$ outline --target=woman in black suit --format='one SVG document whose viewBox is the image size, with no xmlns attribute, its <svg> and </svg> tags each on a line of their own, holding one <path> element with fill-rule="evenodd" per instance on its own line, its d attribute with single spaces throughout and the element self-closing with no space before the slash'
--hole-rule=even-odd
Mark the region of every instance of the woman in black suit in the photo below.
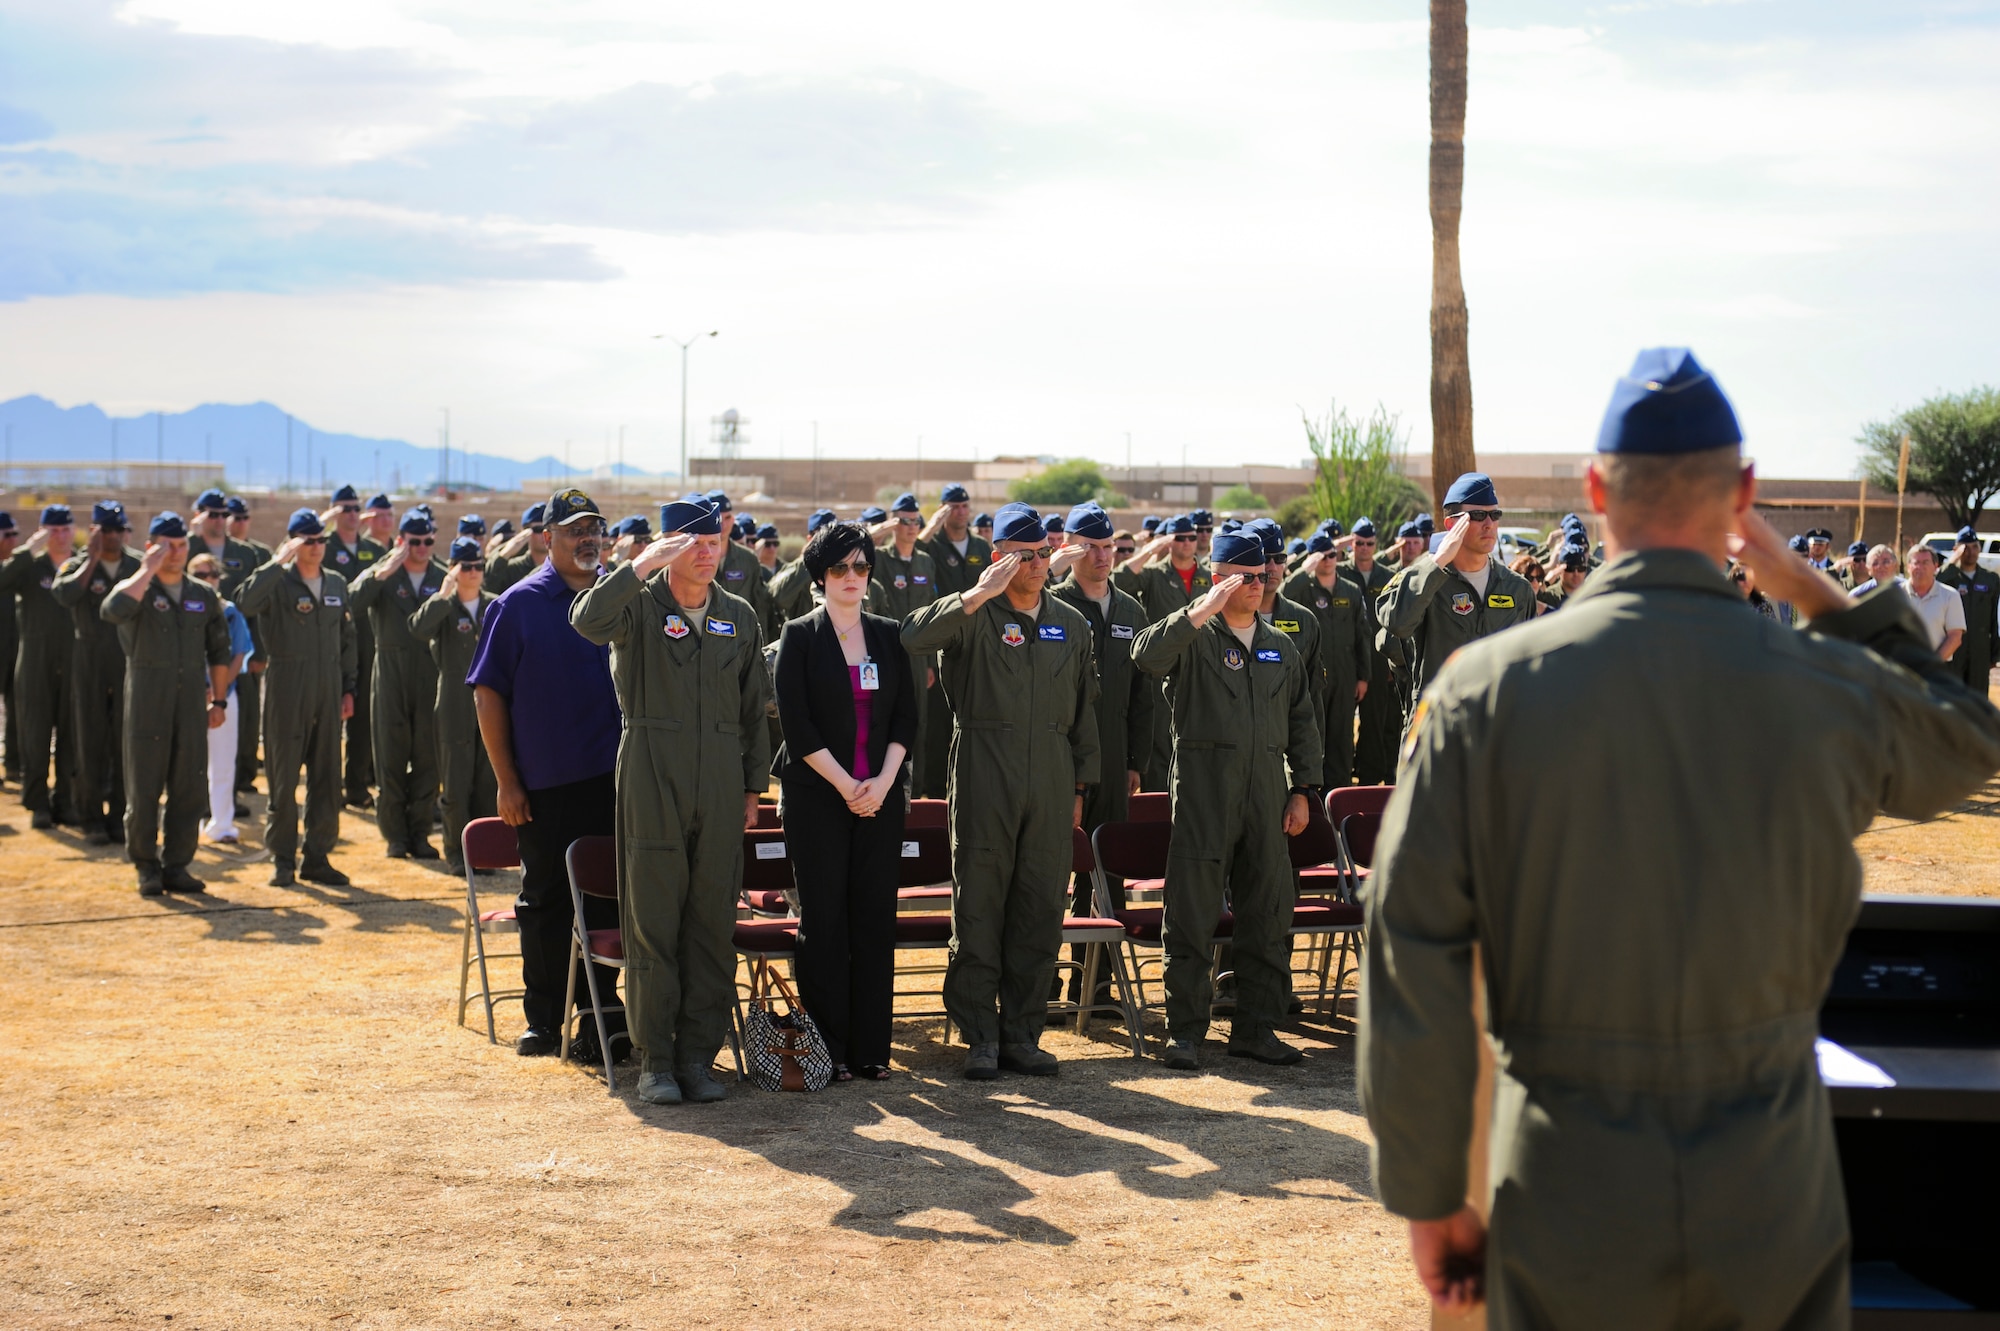
<svg viewBox="0 0 2000 1331">
<path fill-rule="evenodd" d="M 824 604 L 783 628 L 776 663 L 776 692 L 785 745 L 773 765 L 783 784 L 786 839 L 800 901 L 798 975 L 801 1001 L 825 1034 L 838 1080 L 851 1080 L 850 1062 L 872 1080 L 889 1077 L 897 880 L 907 802 L 904 759 L 916 735 L 916 696 L 896 621 L 862 612 L 875 552 L 866 527 L 850 523 L 822 526 L 802 554 L 809 576 L 824 592 Z"/>
</svg>

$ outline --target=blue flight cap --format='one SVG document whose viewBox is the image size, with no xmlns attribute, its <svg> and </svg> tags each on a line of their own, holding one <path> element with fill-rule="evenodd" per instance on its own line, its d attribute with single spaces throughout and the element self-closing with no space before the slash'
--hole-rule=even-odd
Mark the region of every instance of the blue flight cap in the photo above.
<svg viewBox="0 0 2000 1331">
<path fill-rule="evenodd" d="M 1668 455 L 1740 446 L 1743 438 L 1735 413 L 1719 386 L 1687 348 L 1667 347 L 1641 350 L 1627 374 L 1617 382 L 1607 407 L 1596 446 L 1598 452 Z"/>
<path fill-rule="evenodd" d="M 246 518 L 250 515 L 247 502 L 237 495 L 229 495 L 225 504 L 226 510 L 232 518 Z"/>
<path fill-rule="evenodd" d="M 809 516 L 807 523 L 807 532 L 809 536 L 815 533 L 823 527 L 838 520 L 833 510 L 826 508 L 815 509 Z"/>
<path fill-rule="evenodd" d="M 457 525 L 457 534 L 480 536 L 486 534 L 486 525 L 482 516 L 475 513 L 461 515 Z"/>
<path fill-rule="evenodd" d="M 1560 527 L 1566 531 L 1572 530 L 1581 531 L 1585 530 L 1585 523 L 1576 513 L 1572 512 L 1565 515 L 1560 521 Z"/>
<path fill-rule="evenodd" d="M 1050 535 L 1056 535 L 1063 532 L 1065 519 L 1063 515 L 1052 512 L 1043 519 L 1044 530 Z"/>
<path fill-rule="evenodd" d="M 728 495 L 720 489 L 715 489 L 707 492 L 700 497 L 711 506 L 716 509 L 718 513 L 733 511 L 733 506 Z"/>
<path fill-rule="evenodd" d="M 398 526 L 399 533 L 406 535 L 435 535 L 435 525 L 429 512 L 422 505 L 410 509 L 403 515 Z"/>
<path fill-rule="evenodd" d="M 1095 501 L 1085 501 L 1072 507 L 1063 523 L 1063 530 L 1091 540 L 1111 539 L 1116 532 L 1106 511 Z"/>
<path fill-rule="evenodd" d="M 1161 523 L 1161 518 L 1155 515 L 1148 515 L 1141 520 L 1140 527 L 1149 536 L 1155 534 Z"/>
<path fill-rule="evenodd" d="M 1400 525 L 1397 532 L 1397 539 L 1421 538 L 1424 534 L 1421 523 L 1415 519 L 1410 519 Z"/>
<path fill-rule="evenodd" d="M 1189 515 L 1196 529 L 1212 528 L 1215 523 L 1212 514 L 1206 509 L 1197 508 Z"/>
<path fill-rule="evenodd" d="M 300 507 L 292 513 L 288 519 L 286 529 L 288 537 L 297 537 L 318 536 L 324 534 L 324 527 L 317 513 L 309 507 Z"/>
<path fill-rule="evenodd" d="M 629 535 L 648 542 L 653 536 L 651 521 L 645 515 L 631 515 L 624 519 L 620 525 L 624 529 L 615 535 Z"/>
<path fill-rule="evenodd" d="M 94 503 L 91 522 L 94 526 L 107 531 L 126 531 L 131 529 L 122 503 L 114 500 L 105 500 Z"/>
<path fill-rule="evenodd" d="M 1042 516 L 1029 504 L 1014 502 L 1004 506 L 997 512 L 995 520 L 995 542 L 1032 542 L 1038 544 L 1046 537 Z"/>
<path fill-rule="evenodd" d="M 522 527 L 532 527 L 541 525 L 544 520 L 545 502 L 536 502 L 528 507 L 522 514 Z"/>
<path fill-rule="evenodd" d="M 1191 516 L 1183 514 L 1170 517 L 1161 522 L 1158 532 L 1177 536 L 1190 536 L 1195 534 L 1195 527 Z"/>
<path fill-rule="evenodd" d="M 68 504 L 50 504 L 43 509 L 40 520 L 42 527 L 65 526 L 73 525 L 73 516 Z"/>
<path fill-rule="evenodd" d="M 0 509 L 0 532 L 14 531 L 18 530 L 16 522 L 11 513 Z"/>
<path fill-rule="evenodd" d="M 1419 512 L 1414 519 L 1419 534 L 1427 540 L 1435 533 L 1435 525 L 1432 515 L 1427 512 Z"/>
<path fill-rule="evenodd" d="M 865 525 L 872 525 L 884 521 L 888 516 L 887 511 L 878 505 L 872 505 L 863 509 L 859 516 L 859 520 Z"/>
<path fill-rule="evenodd" d="M 704 501 L 700 502 L 679 501 L 660 506 L 660 529 L 662 534 L 721 535 L 720 509 Z"/>
<path fill-rule="evenodd" d="M 610 524 L 606 530 L 606 535 L 614 541 L 624 536 L 627 530 L 630 519 L 625 518 Z"/>
<path fill-rule="evenodd" d="M 1308 553 L 1325 553 L 1334 550 L 1334 542 L 1332 537 L 1323 532 L 1317 532 L 1306 545 Z"/>
<path fill-rule="evenodd" d="M 1804 536 L 1795 534 L 1788 541 L 1789 548 L 1800 555 L 1808 553 L 1808 542 Z"/>
<path fill-rule="evenodd" d="M 1226 532 L 1240 529 L 1245 525 L 1242 520 L 1234 517 L 1224 518 L 1218 529 Z"/>
<path fill-rule="evenodd" d="M 912 514 L 921 514 L 921 508 L 914 494 L 910 492 L 904 492 L 896 497 L 890 507 L 891 512 L 899 514 L 907 513 Z"/>
<path fill-rule="evenodd" d="M 1869 544 L 1864 540 L 1856 540 L 1847 549 L 1848 558 L 1865 558 L 1869 550 Z"/>
<path fill-rule="evenodd" d="M 1498 506 L 1498 499 L 1492 481 L 1485 473 L 1469 472 L 1459 476 L 1445 494 L 1443 502 L 1448 514 L 1451 509 L 1469 506 Z"/>
<path fill-rule="evenodd" d="M 1357 537 L 1375 538 L 1378 533 L 1371 517 L 1364 515 L 1355 522 L 1351 530 L 1351 534 Z"/>
<path fill-rule="evenodd" d="M 1296 556 L 1307 553 L 1307 542 L 1299 538 L 1294 538 L 1287 545 L 1287 556 Z"/>
<path fill-rule="evenodd" d="M 994 519 L 992 513 L 981 512 L 975 516 L 971 524 L 974 529 L 984 528 L 990 530 L 993 525 Z"/>
<path fill-rule="evenodd" d="M 1234 531 L 1214 533 L 1209 557 L 1212 565 L 1223 565 L 1253 567 L 1261 570 L 1266 561 L 1263 541 L 1254 533 L 1240 529 Z"/>
<path fill-rule="evenodd" d="M 941 495 L 941 501 L 948 504 L 953 503 L 969 503 L 970 499 L 968 491 L 964 485 L 957 483 L 951 483 L 944 486 Z"/>
<path fill-rule="evenodd" d="M 499 541 L 514 534 L 514 527 L 512 521 L 504 518 L 492 527 L 491 535 L 494 540 Z"/>
<path fill-rule="evenodd" d="M 344 484 L 332 493 L 330 502 L 334 504 L 353 503 L 359 504 L 359 497 L 357 492 L 351 484 Z"/>
<path fill-rule="evenodd" d="M 393 511 L 393 506 L 386 493 L 378 493 L 367 502 L 365 508 L 372 511 Z"/>
<path fill-rule="evenodd" d="M 1337 519 L 1329 518 L 1322 524 L 1322 528 L 1329 536 L 1337 538 L 1345 534 L 1342 525 Z"/>
<path fill-rule="evenodd" d="M 209 488 L 200 493 L 195 500 L 195 508 L 202 512 L 228 511 L 228 501 L 223 492 L 215 488 Z"/>
<path fill-rule="evenodd" d="M 755 529 L 754 538 L 759 543 L 780 541 L 780 535 L 777 527 L 773 524 L 765 524 Z"/>
<path fill-rule="evenodd" d="M 155 516 L 149 524 L 148 532 L 149 538 L 184 539 L 188 536 L 186 525 L 177 513 L 170 511 L 162 511 Z"/>
<path fill-rule="evenodd" d="M 1960 544 L 1979 541 L 1979 535 L 1974 527 L 1968 525 L 1960 528 L 1956 534 L 1956 541 Z"/>
<path fill-rule="evenodd" d="M 476 539 L 466 536 L 461 536 L 453 541 L 449 549 L 449 563 L 468 563 L 483 559 L 483 553 Z"/>
<path fill-rule="evenodd" d="M 1259 518 L 1243 524 L 1240 529 L 1243 533 L 1257 537 L 1262 543 L 1267 562 L 1282 560 L 1284 556 L 1284 536 L 1282 527 L 1274 520 L 1267 518 Z"/>
</svg>

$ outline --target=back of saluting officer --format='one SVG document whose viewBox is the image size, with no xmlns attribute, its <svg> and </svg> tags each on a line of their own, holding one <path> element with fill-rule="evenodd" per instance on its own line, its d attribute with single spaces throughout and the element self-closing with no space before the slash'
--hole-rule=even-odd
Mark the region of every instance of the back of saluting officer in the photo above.
<svg viewBox="0 0 2000 1331">
<path fill-rule="evenodd" d="M 446 863 L 455 876 L 464 874 L 462 836 L 466 824 L 475 818 L 494 816 L 498 783 L 480 736 L 473 689 L 466 679 L 477 653 L 482 623 L 497 595 L 484 589 L 483 578 L 488 565 L 476 540 L 461 538 L 453 542 L 445 585 L 411 615 L 411 630 L 421 640 L 427 642 L 438 671 L 435 721 Z"/>
<path fill-rule="evenodd" d="M 438 789 L 435 735 L 436 667 L 426 646 L 410 630 L 410 615 L 444 586 L 445 566 L 431 555 L 437 541 L 435 522 L 426 509 L 410 508 L 401 518 L 396 545 L 357 580 L 352 589 L 353 610 L 371 616 L 376 646 L 371 703 L 377 784 L 377 820 L 388 858 L 438 859 L 438 853 L 429 840 Z"/>
<path fill-rule="evenodd" d="M 35 828 L 49 828 L 56 822 L 74 822 L 69 786 L 75 762 L 75 715 L 70 696 L 74 625 L 69 613 L 54 595 L 55 578 L 73 551 L 73 517 L 67 504 L 44 507 L 39 528 L 0 568 L 0 597 L 18 596 L 19 608 L 15 694 L 20 710 L 22 800 Z M 52 742 L 55 756 L 52 772 L 50 755 Z"/>
<path fill-rule="evenodd" d="M 1990 674 L 2000 642 L 2000 575 L 1979 565 L 1979 554 L 1983 544 L 1975 528 L 1967 526 L 1958 531 L 1952 560 L 1940 569 L 1936 580 L 1959 591 L 1966 626 L 1964 639 L 1951 661 L 1969 687 L 1983 696 L 1989 692 Z"/>
<path fill-rule="evenodd" d="M 272 886 L 293 886 L 294 875 L 325 886 L 347 886 L 350 880 L 329 862 L 337 838 L 342 797 L 341 728 L 352 709 L 357 673 L 357 641 L 348 582 L 326 566 L 327 536 L 319 515 L 301 507 L 288 520 L 286 541 L 245 581 L 237 596 L 238 608 L 260 619 L 268 661 L 263 692 L 266 712 L 263 730 L 271 804 L 265 839 L 273 859 Z M 297 788 L 302 767 L 307 791 L 303 859 L 299 860 Z"/>
<path fill-rule="evenodd" d="M 113 587 L 100 606 L 100 616 L 117 625 L 126 655 L 124 761 L 127 784 L 126 847 L 143 895 L 205 891 L 205 885 L 188 871 L 208 802 L 206 730 L 222 725 L 232 654 L 230 636 L 218 588 L 185 576 L 189 544 L 187 528 L 177 513 L 161 512 L 150 523 L 146 551 L 137 570 Z"/>
<path fill-rule="evenodd" d="M 4 778 L 9 781 L 19 780 L 21 763 L 19 718 L 14 685 L 16 658 L 19 642 L 16 596 L 10 591 L 0 589 L 0 699 L 5 705 L 4 758 Z M 0 571 L 12 556 L 19 542 L 18 525 L 10 512 L 0 510 Z"/>
<path fill-rule="evenodd" d="M 103 620 L 97 611 L 112 587 L 137 571 L 140 561 L 124 547 L 129 526 L 123 505 L 115 501 L 101 501 L 93 507 L 91 532 L 85 549 L 72 555 L 61 567 L 52 590 L 56 602 L 69 608 L 74 626 L 70 689 L 75 720 L 76 760 L 71 775 L 71 801 L 89 843 L 103 846 L 122 839 L 126 797 L 122 756 L 125 657 L 116 626 Z"/>
<path fill-rule="evenodd" d="M 345 752 L 343 763 L 343 802 L 361 810 L 373 806 L 370 788 L 374 780 L 372 749 L 372 716 L 366 699 L 372 680 L 374 641 L 372 626 L 366 614 L 351 615 L 356 641 L 356 674 L 352 689 L 353 709 L 344 722 Z M 332 495 L 331 526 L 327 531 L 325 569 L 340 576 L 351 588 L 354 582 L 387 552 L 383 546 L 363 534 L 362 518 L 363 506 L 353 485 L 342 485 Z"/>
<path fill-rule="evenodd" d="M 1615 390 L 1587 482 L 1613 557 L 1556 614 L 1464 649 L 1426 687 L 1384 822 L 1369 887 L 1360 1055 L 1363 1104 L 1375 1135 L 1377 1191 L 1390 1212 L 1409 1218 L 1417 1271 L 1439 1304 L 1459 1309 L 1485 1296 L 1491 1328 L 1846 1327 L 1850 1319 L 1848 1229 L 1832 1121 L 1814 1053 L 1820 1005 L 1858 910 L 1863 873 L 1852 843 L 1878 812 L 1923 819 L 1965 796 L 2000 766 L 2000 715 L 1936 658 L 1906 596 L 1887 588 L 1856 602 L 1788 550 L 1754 510 L 1755 485 L 1729 401 L 1685 348 L 1646 351 Z M 1498 1059 L 1492 1114 L 1491 1222 L 1465 1204 L 1478 1033 L 1471 1010 L 1473 944 L 1483 956 L 1488 1026 Z M 1732 548 L 1768 594 L 1798 605 L 1811 630 L 1798 633 L 1748 609 L 1721 571 Z M 1510 774 L 1562 771 L 1562 800 Z"/>
</svg>

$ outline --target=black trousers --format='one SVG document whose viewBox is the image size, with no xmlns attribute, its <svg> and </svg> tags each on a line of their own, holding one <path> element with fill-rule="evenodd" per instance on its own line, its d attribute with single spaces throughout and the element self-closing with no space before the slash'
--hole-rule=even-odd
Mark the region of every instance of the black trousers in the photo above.
<svg viewBox="0 0 2000 1331">
<path fill-rule="evenodd" d="M 530 1029 L 555 1033 L 561 1027 L 573 915 L 565 856 L 570 843 L 585 836 L 614 834 L 615 786 L 613 772 L 576 782 L 528 792 L 531 820 L 516 829 L 522 864 L 522 888 L 515 907 L 521 940 L 525 1018 Z M 617 904 L 613 899 L 584 896 L 586 923 L 592 929 L 619 927 Z M 616 994 L 617 969 L 598 965 L 596 978 L 600 995 L 609 1000 Z M 589 989 L 583 968 L 579 968 L 574 986 L 579 1006 L 589 1006 Z M 624 1030 L 623 1013 L 606 1018 L 609 1030 Z"/>
<path fill-rule="evenodd" d="M 785 782 L 785 833 L 801 909 L 797 969 L 801 1002 L 825 1035 L 832 1060 L 856 1066 L 888 1066 L 890 1055 L 897 881 L 906 810 L 900 791 L 892 795 L 873 818 L 856 817 L 823 778 L 811 774 Z"/>
</svg>

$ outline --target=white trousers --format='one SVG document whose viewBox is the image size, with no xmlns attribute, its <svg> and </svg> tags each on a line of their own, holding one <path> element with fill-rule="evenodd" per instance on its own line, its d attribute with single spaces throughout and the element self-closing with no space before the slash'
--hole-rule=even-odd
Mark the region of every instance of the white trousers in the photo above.
<svg viewBox="0 0 2000 1331">
<path fill-rule="evenodd" d="M 212 841 L 237 835 L 234 820 L 234 779 L 238 742 L 239 720 L 238 714 L 239 698 L 232 693 L 223 724 L 207 731 L 208 774 L 210 815 L 201 832 L 203 838 Z"/>
</svg>

